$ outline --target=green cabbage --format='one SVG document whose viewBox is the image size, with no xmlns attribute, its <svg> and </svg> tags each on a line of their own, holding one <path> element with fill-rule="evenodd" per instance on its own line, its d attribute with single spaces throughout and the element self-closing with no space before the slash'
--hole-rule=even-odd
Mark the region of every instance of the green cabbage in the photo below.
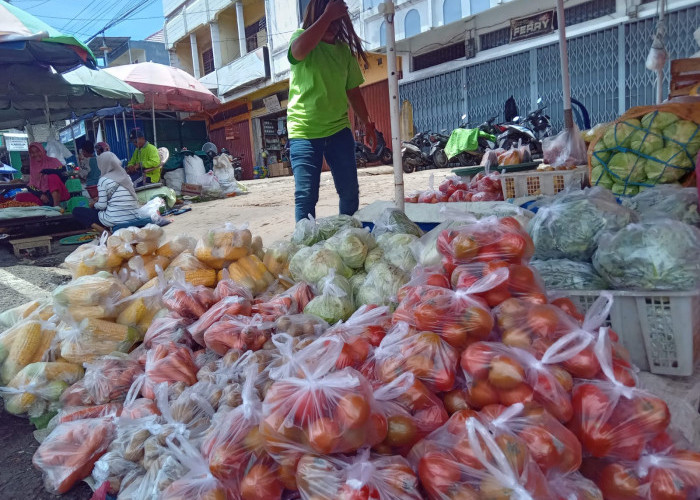
<svg viewBox="0 0 700 500">
<path fill-rule="evenodd" d="M 321 240 L 319 227 L 317 221 L 312 217 L 308 218 L 302 219 L 297 222 L 291 238 L 292 243 L 298 245 L 311 246 Z"/>
<path fill-rule="evenodd" d="M 417 236 L 410 234 L 394 234 L 388 237 L 382 237 L 378 243 L 383 250 L 385 259 L 391 264 L 399 268 L 405 272 L 410 273 L 416 265 L 416 261 L 411 248 L 411 244 L 419 239 Z"/>
<path fill-rule="evenodd" d="M 678 145 L 685 146 L 690 156 L 694 158 L 700 148 L 700 126 L 693 122 L 686 120 L 678 120 L 665 128 L 663 131 L 664 135 L 671 140 L 670 142 Z"/>
<path fill-rule="evenodd" d="M 365 260 L 364 267 L 365 271 L 369 272 L 372 268 L 375 265 L 383 259 L 384 253 L 381 247 L 377 247 L 369 251 Z"/>
<path fill-rule="evenodd" d="M 613 179 L 610 175 L 605 169 L 604 165 L 597 165 L 592 168 L 591 175 L 591 185 L 599 185 L 604 187 L 611 190 L 614 182 Z"/>
<path fill-rule="evenodd" d="M 674 113 L 654 111 L 642 116 L 641 123 L 642 127 L 646 129 L 654 128 L 659 129 L 664 129 L 680 119 Z"/>
<path fill-rule="evenodd" d="M 399 289 L 408 282 L 409 278 L 402 270 L 384 261 L 380 261 L 374 265 L 367 275 L 363 284 L 355 298 L 355 303 L 358 307 L 364 304 L 389 305 L 394 302 Z"/>
<path fill-rule="evenodd" d="M 387 208 L 382 213 L 374 222 L 373 234 L 376 238 L 386 233 L 399 233 L 412 234 L 418 237 L 422 235 L 421 229 L 400 210 L 393 208 Z"/>
<path fill-rule="evenodd" d="M 323 294 L 314 298 L 308 303 L 304 309 L 304 314 L 310 314 L 318 317 L 324 320 L 331 326 L 341 320 L 345 321 L 351 316 L 354 311 L 354 305 L 350 297 L 346 296 L 338 296 L 330 294 Z"/>
<path fill-rule="evenodd" d="M 700 230 L 685 223 L 669 219 L 658 220 L 629 225 L 618 232 L 607 234 L 601 238 L 599 246 L 593 257 L 593 263 L 597 271 L 616 288 L 654 290 L 678 290 L 693 289 L 700 285 L 700 260 L 697 255 L 700 244 Z"/>
<path fill-rule="evenodd" d="M 608 288 L 608 283 L 599 275 L 591 264 L 586 262 L 581 262 L 564 259 L 553 259 L 551 260 L 535 260 L 531 261 L 531 266 L 537 270 L 544 283 L 546 290 L 604 290 Z"/>
<path fill-rule="evenodd" d="M 365 259 L 369 250 L 376 247 L 376 243 L 373 237 L 366 229 L 348 228 L 337 233 L 325 242 L 325 247 L 336 251 L 341 257 L 346 265 L 354 269 L 358 269 L 363 267 Z"/>
<path fill-rule="evenodd" d="M 591 164 L 593 167 L 600 166 L 607 163 L 610 159 L 613 153 L 605 145 L 603 140 L 599 140 L 596 144 L 593 150 L 593 154 L 591 156 Z"/>
<path fill-rule="evenodd" d="M 677 181 L 693 168 L 693 164 L 685 151 L 676 145 L 670 145 L 655 152 L 654 157 L 659 161 L 647 160 L 645 164 L 645 169 L 646 175 L 652 183 L 669 183 Z"/>
<path fill-rule="evenodd" d="M 617 195 L 633 196 L 639 193 L 639 186 L 633 185 L 627 185 L 623 183 L 619 183 L 615 182 L 617 183 L 613 183 L 612 187 L 610 188 L 613 193 Z"/>
<path fill-rule="evenodd" d="M 663 148 L 664 146 L 664 141 L 662 133 L 659 129 L 650 129 L 649 131 L 645 130 L 637 130 L 630 136 L 629 148 L 639 153 L 649 156 L 653 156 L 654 152 Z"/>
<path fill-rule="evenodd" d="M 289 264 L 289 270 L 292 278 L 298 281 L 303 280 L 304 271 L 307 261 L 314 252 L 314 248 L 305 246 L 299 249 L 291 258 Z"/>
<path fill-rule="evenodd" d="M 320 238 L 322 240 L 326 240 L 341 230 L 347 228 L 361 228 L 362 224 L 360 220 L 348 215 L 340 214 L 338 215 L 321 218 L 317 220 L 319 228 Z"/>
<path fill-rule="evenodd" d="M 319 244 L 310 248 L 311 252 L 306 251 L 302 253 L 303 249 L 296 253 L 290 262 L 290 272 L 295 280 L 302 280 L 312 284 L 318 285 L 323 277 L 327 277 L 332 269 L 339 275 L 348 278 L 352 275 L 352 270 L 345 265 L 339 254 Z"/>
<path fill-rule="evenodd" d="M 603 136 L 603 143 L 608 148 L 613 148 L 618 146 L 623 147 L 627 147 L 630 141 L 631 135 L 636 131 L 641 128 L 641 122 L 637 119 L 628 119 L 624 121 L 610 126 Z"/>
<path fill-rule="evenodd" d="M 364 285 L 365 280 L 367 275 L 367 273 L 363 271 L 358 271 L 349 279 L 353 292 L 353 297 L 357 297 L 361 289 Z"/>
<path fill-rule="evenodd" d="M 613 155 L 607 165 L 608 170 L 614 175 L 612 177 L 614 181 L 629 182 L 643 182 L 646 178 L 645 164 L 649 161 L 633 153 L 624 153 L 620 152 Z"/>
</svg>

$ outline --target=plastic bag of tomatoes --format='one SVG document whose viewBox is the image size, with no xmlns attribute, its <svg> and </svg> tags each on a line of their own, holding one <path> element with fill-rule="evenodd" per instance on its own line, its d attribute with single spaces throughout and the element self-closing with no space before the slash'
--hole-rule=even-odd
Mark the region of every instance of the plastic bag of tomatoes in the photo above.
<svg viewBox="0 0 700 500">
<path fill-rule="evenodd" d="M 494 327 L 494 321 L 489 307 L 477 294 L 493 288 L 506 279 L 506 272 L 497 271 L 472 284 L 471 287 L 456 291 L 438 286 L 419 286 L 409 291 L 394 312 L 394 322 L 404 322 L 421 331 L 434 332 L 455 349 L 461 350 L 474 342 L 487 339 Z"/>
<path fill-rule="evenodd" d="M 257 375 L 257 367 L 253 363 L 246 371 L 246 379 L 242 393 L 242 404 L 225 414 L 212 426 L 201 447 L 202 453 L 208 464 L 209 470 L 217 479 L 234 485 L 243 499 L 252 498 L 280 499 L 284 486 L 278 466 L 266 452 L 259 430 L 259 425 L 262 419 L 262 406 L 255 388 L 255 382 Z M 293 479 L 293 470 L 290 475 Z M 291 473 L 287 471 L 288 478 Z M 293 481 L 290 486 L 294 486 Z"/>
<path fill-rule="evenodd" d="M 307 304 L 316 296 L 310 284 L 303 282 L 299 282 L 284 292 L 271 296 L 262 295 L 254 300 L 252 310 L 254 314 L 260 314 L 267 321 L 276 321 L 280 316 L 302 313 Z"/>
<path fill-rule="evenodd" d="M 511 217 L 498 218 L 494 216 L 484 218 L 472 223 L 466 223 L 457 228 L 444 230 L 437 239 L 437 247 L 439 252 L 443 257 L 443 264 L 449 272 L 460 264 L 465 264 L 473 262 L 488 262 L 492 260 L 501 260 L 511 263 L 518 264 L 529 261 L 534 252 L 534 246 L 530 237 L 517 220 Z"/>
<path fill-rule="evenodd" d="M 188 331 L 196 342 L 200 345 L 204 345 L 204 335 L 206 331 L 225 316 L 234 316 L 238 315 L 249 316 L 252 312 L 250 299 L 235 295 L 226 297 L 219 301 L 213 305 L 193 323 L 188 327 Z"/>
<path fill-rule="evenodd" d="M 406 455 L 414 444 L 442 425 L 447 421 L 448 416 L 441 400 L 411 373 L 405 373 L 394 380 L 375 389 L 374 395 L 377 407 L 387 419 L 388 431 L 385 439 L 374 448 L 377 452 L 387 455 L 397 454 Z"/>
<path fill-rule="evenodd" d="M 406 459 L 398 456 L 373 456 L 366 448 L 353 457 L 321 457 L 313 455 L 304 455 L 299 462 L 296 476 L 302 500 L 420 500 L 422 497 L 419 490 L 418 480 Z"/>
<path fill-rule="evenodd" d="M 384 440 L 387 429 L 386 418 L 377 410 L 370 384 L 359 372 L 351 368 L 334 371 L 336 361 L 344 344 L 337 339 L 329 338 L 319 340 L 298 353 L 302 360 L 295 360 L 294 374 L 273 383 L 268 390 L 263 403 L 263 420 L 260 427 L 267 451 L 279 462 L 285 459 L 284 455 L 300 455 L 304 453 L 314 453 L 323 454 L 352 452 L 364 446 L 373 446 Z M 315 358 L 309 355 L 309 351 L 317 351 L 324 354 Z"/>
<path fill-rule="evenodd" d="M 581 445 L 575 435 L 543 408 L 536 404 L 526 404 L 518 403 L 512 406 L 493 405 L 483 408 L 479 414 L 488 427 L 498 432 L 510 433 L 521 439 L 526 443 L 532 457 L 544 473 L 569 474 L 579 469 L 582 459 Z"/>
<path fill-rule="evenodd" d="M 459 356 L 458 352 L 437 334 L 431 331 L 419 331 L 406 323 L 398 322 L 383 340 L 379 347 L 375 349 L 373 358 L 367 362 L 374 365 L 375 378 L 384 383 L 389 383 L 404 373 L 410 372 L 430 389 L 435 392 L 449 391 L 454 388 Z"/>
<path fill-rule="evenodd" d="M 404 285 L 400 288 L 397 294 L 397 298 L 399 302 L 403 300 L 409 292 L 421 286 L 431 286 L 445 288 L 451 288 L 449 277 L 441 266 L 431 266 L 425 267 L 418 265 L 413 270 L 411 274 L 411 279 Z"/>
<path fill-rule="evenodd" d="M 467 410 L 454 414 L 445 425 L 414 446 L 409 455 L 409 460 L 417 471 L 419 479 L 430 500 L 449 500 L 457 498 L 538 500 L 551 498 L 545 476 L 532 458 L 524 441 L 508 433 L 494 434 L 479 420 L 475 413 Z"/>
<path fill-rule="evenodd" d="M 468 185 L 460 176 L 452 175 L 443 180 L 439 185 L 438 188 L 439 191 L 445 194 L 449 197 L 454 193 L 459 190 L 468 190 Z"/>
<path fill-rule="evenodd" d="M 374 348 L 378 347 L 385 336 L 391 324 L 391 314 L 388 306 L 363 305 L 345 322 L 340 322 L 330 328 L 325 332 L 324 337 L 334 337 L 340 339 L 344 344 L 340 355 L 336 363 L 336 368 L 341 369 L 349 366 L 358 369 L 363 365 Z"/>
<path fill-rule="evenodd" d="M 203 336 L 204 342 L 207 347 L 221 356 L 225 355 L 230 349 L 236 349 L 244 352 L 248 350 L 256 351 L 261 349 L 270 337 L 275 327 L 274 323 L 266 321 L 261 315 L 257 314 L 251 317 L 242 315 L 225 316 L 207 329 Z"/>
<path fill-rule="evenodd" d="M 700 498 L 700 453 L 674 447 L 663 451 L 653 451 L 648 449 L 637 462 L 589 459 L 585 462 L 582 471 L 598 485 L 606 499 L 615 500 L 686 500 Z"/>
<path fill-rule="evenodd" d="M 492 404 L 500 404 L 508 406 L 518 403 L 527 403 L 535 400 L 561 422 L 568 422 L 572 416 L 572 408 L 569 394 L 573 384 L 571 376 L 556 364 L 559 360 L 553 355 L 550 360 L 540 361 L 529 352 L 522 349 L 509 347 L 499 343 L 478 342 L 469 346 L 462 354 L 461 365 L 469 385 L 469 402 L 472 407 L 479 409 Z"/>
<path fill-rule="evenodd" d="M 492 286 L 474 293 L 485 300 L 490 307 L 495 307 L 511 298 L 520 298 L 529 303 L 538 304 L 544 304 L 548 301 L 544 286 L 537 272 L 527 264 L 511 263 L 504 260 L 493 260 L 486 262 L 476 262 L 458 265 L 452 272 L 451 279 L 452 288 L 458 291 L 471 288 L 487 277 L 500 276 L 503 272 L 503 278 L 495 281 Z"/>
<path fill-rule="evenodd" d="M 164 294 L 162 299 L 163 303 L 168 309 L 181 317 L 196 320 L 205 313 L 217 301 L 213 290 L 202 285 L 193 285 L 185 281 L 183 272 L 179 269 L 175 271 L 174 279 L 170 287 Z"/>
<path fill-rule="evenodd" d="M 595 483 L 578 472 L 574 472 L 567 474 L 551 473 L 547 475 L 550 490 L 552 494 L 552 500 L 604 500 L 603 494 Z"/>
</svg>

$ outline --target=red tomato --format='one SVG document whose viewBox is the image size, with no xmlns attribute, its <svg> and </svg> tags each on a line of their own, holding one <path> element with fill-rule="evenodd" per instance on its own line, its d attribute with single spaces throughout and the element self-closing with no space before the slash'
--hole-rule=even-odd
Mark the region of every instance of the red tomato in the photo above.
<svg viewBox="0 0 700 500">
<path fill-rule="evenodd" d="M 500 403 L 507 406 L 510 406 L 517 403 L 525 403 L 532 402 L 534 394 L 532 389 L 527 383 L 521 383 L 513 388 L 506 390 L 502 389 L 497 391 Z"/>
<path fill-rule="evenodd" d="M 484 379 L 488 377 L 490 363 L 494 356 L 492 349 L 487 345 L 483 343 L 476 343 L 471 345 L 462 353 L 461 360 L 461 366 L 467 374 L 476 379 Z"/>
<path fill-rule="evenodd" d="M 461 474 L 457 465 L 447 454 L 437 451 L 427 451 L 421 458 L 418 465 L 418 476 L 429 495 L 435 497 L 442 498 L 447 492 L 459 479 Z"/>
<path fill-rule="evenodd" d="M 278 478 L 276 472 L 266 465 L 256 464 L 251 467 L 247 474 L 243 477 L 240 487 L 240 493 L 243 500 L 272 500 L 281 498 L 284 487 Z"/>
<path fill-rule="evenodd" d="M 461 322 L 467 329 L 469 336 L 478 340 L 486 340 L 493 329 L 494 325 L 494 320 L 490 313 L 486 310 L 477 306 L 470 306 L 462 313 Z"/>
<path fill-rule="evenodd" d="M 562 363 L 563 367 L 572 375 L 577 378 L 588 379 L 595 379 L 600 370 L 600 365 L 594 352 L 593 347 L 589 345 L 573 357 L 567 360 Z"/>
<path fill-rule="evenodd" d="M 670 412 L 665 402 L 659 398 L 652 396 L 639 396 L 634 399 L 635 416 L 639 422 L 639 426 L 651 433 L 657 434 L 665 431 L 670 423 Z"/>
<path fill-rule="evenodd" d="M 461 410 L 469 409 L 469 405 L 467 402 L 469 395 L 468 391 L 463 389 L 453 389 L 453 390 L 443 395 L 443 400 L 445 408 L 450 415 L 451 415 Z"/>
<path fill-rule="evenodd" d="M 513 217 L 507 216 L 508 217 L 504 217 L 499 220 L 500 224 L 508 228 L 518 231 L 522 231 L 523 229 L 521 225 L 518 221 L 518 220 Z"/>
<path fill-rule="evenodd" d="M 498 242 L 502 255 L 513 262 L 517 262 L 523 259 L 529 259 L 532 255 L 531 247 L 533 242 L 528 243 L 529 237 L 523 233 L 508 232 L 503 234 Z"/>
<path fill-rule="evenodd" d="M 373 325 L 367 325 L 363 330 L 362 335 L 369 343 L 371 345 L 377 348 L 386 334 L 386 331 L 383 326 Z"/>
<path fill-rule="evenodd" d="M 429 384 L 437 392 L 444 392 L 452 390 L 455 384 L 455 372 L 453 367 L 444 367 L 443 368 L 436 370 L 432 373 L 432 379 Z"/>
<path fill-rule="evenodd" d="M 496 307 L 505 301 L 511 298 L 512 296 L 508 288 L 507 283 L 502 283 L 492 289 L 482 293 L 478 294 L 480 296 L 486 301 L 489 307 Z"/>
<path fill-rule="evenodd" d="M 392 447 L 399 447 L 410 446 L 416 442 L 417 438 L 417 428 L 413 419 L 407 415 L 394 415 L 387 418 L 388 430 L 386 438 L 384 442 Z"/>
<path fill-rule="evenodd" d="M 337 423 L 333 420 L 324 417 L 316 420 L 309 425 L 308 436 L 310 447 L 321 454 L 328 454 L 333 451 L 341 436 L 341 430 Z"/>
<path fill-rule="evenodd" d="M 469 338 L 467 328 L 461 324 L 455 323 L 445 323 L 440 332 L 441 337 L 449 344 L 456 349 L 461 350 L 467 347 L 469 343 Z"/>
<path fill-rule="evenodd" d="M 463 435 L 466 431 L 465 422 L 470 418 L 478 418 L 479 414 L 475 411 L 470 409 L 466 409 L 464 410 L 460 410 L 453 414 L 449 419 L 447 423 L 447 427 L 448 431 L 452 434 L 459 435 Z"/>
<path fill-rule="evenodd" d="M 499 403 L 500 400 L 498 391 L 492 386 L 491 386 L 487 380 L 475 380 L 472 385 L 469 391 L 468 402 L 471 407 L 479 409 L 485 406 Z"/>
<path fill-rule="evenodd" d="M 697 492 L 698 485 L 684 481 L 672 470 L 661 468 L 653 468 L 649 476 L 650 500 L 686 500 L 692 498 L 692 494 Z"/>
<path fill-rule="evenodd" d="M 525 372 L 521 364 L 509 357 L 504 355 L 496 355 L 491 360 L 489 367 L 488 380 L 490 384 L 498 390 L 509 390 L 516 387 L 525 381 Z"/>
<path fill-rule="evenodd" d="M 556 306 L 573 318 L 579 321 L 583 321 L 584 316 L 580 314 L 577 308 L 571 300 L 571 299 L 564 297 L 563 297 L 552 300 L 552 305 Z"/>
<path fill-rule="evenodd" d="M 543 337 L 548 338 L 552 337 L 557 331 L 559 324 L 559 317 L 556 308 L 550 305 L 535 305 L 531 307 L 527 313 L 527 326 L 536 334 Z"/>
<path fill-rule="evenodd" d="M 311 388 L 301 391 L 295 397 L 296 400 L 293 407 L 295 423 L 301 426 L 305 426 L 309 421 L 317 418 L 322 415 L 328 405 L 328 402 L 324 391 Z"/>
<path fill-rule="evenodd" d="M 534 273 L 529 267 L 524 265 L 512 264 L 509 268 L 508 286 L 511 292 L 516 294 L 519 293 L 525 293 L 531 291 L 537 291 L 537 282 Z"/>
<path fill-rule="evenodd" d="M 597 483 L 606 500 L 643 500 L 643 496 L 641 491 L 639 478 L 635 475 L 633 471 L 617 463 L 611 463 L 602 469 Z"/>
<path fill-rule="evenodd" d="M 515 347 L 528 350 L 532 344 L 532 339 L 529 332 L 523 328 L 515 327 L 504 330 L 501 337 L 503 344 L 511 347 Z"/>
<path fill-rule="evenodd" d="M 343 429 L 353 429 L 361 426 L 365 424 L 370 414 L 370 408 L 368 403 L 362 395 L 358 394 L 346 394 L 338 400 L 337 409 L 337 416 Z"/>
</svg>

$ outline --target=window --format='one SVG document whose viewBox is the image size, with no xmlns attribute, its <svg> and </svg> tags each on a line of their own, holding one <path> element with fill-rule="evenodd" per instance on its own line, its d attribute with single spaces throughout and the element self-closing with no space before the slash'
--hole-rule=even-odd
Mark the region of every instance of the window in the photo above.
<svg viewBox="0 0 700 500">
<path fill-rule="evenodd" d="M 616 8 L 616 4 L 615 0 L 593 0 L 571 7 L 567 7 L 565 10 L 566 27 L 598 18 L 615 13 Z"/>
<path fill-rule="evenodd" d="M 471 0 L 470 3 L 471 9 L 470 14 L 473 15 L 484 11 L 490 8 L 490 0 Z"/>
<path fill-rule="evenodd" d="M 421 27 L 420 16 L 419 12 L 415 9 L 411 9 L 406 15 L 404 22 L 405 39 L 416 35 L 421 32 Z"/>
<path fill-rule="evenodd" d="M 457 21 L 462 18 L 461 0 L 445 0 L 443 4 L 443 23 L 448 24 Z"/>
<path fill-rule="evenodd" d="M 246 42 L 247 51 L 250 52 L 258 48 L 258 47 L 266 45 L 267 32 L 266 29 L 266 18 L 262 17 L 260 20 L 250 25 L 245 28 Z"/>
<path fill-rule="evenodd" d="M 214 71 L 215 70 L 213 53 L 213 49 L 209 49 L 202 52 L 202 56 L 203 74 L 206 75 Z"/>
<path fill-rule="evenodd" d="M 510 43 L 511 29 L 509 26 L 504 28 L 500 29 L 483 34 L 479 36 L 481 50 L 487 50 Z"/>
<path fill-rule="evenodd" d="M 465 46 L 465 42 L 459 42 L 424 54 L 413 57 L 413 71 L 416 71 L 434 66 L 453 60 L 464 58 L 466 54 Z"/>
<path fill-rule="evenodd" d="M 379 31 L 379 46 L 381 47 L 385 47 L 386 45 L 386 23 L 387 22 L 383 21 L 380 26 Z"/>
</svg>

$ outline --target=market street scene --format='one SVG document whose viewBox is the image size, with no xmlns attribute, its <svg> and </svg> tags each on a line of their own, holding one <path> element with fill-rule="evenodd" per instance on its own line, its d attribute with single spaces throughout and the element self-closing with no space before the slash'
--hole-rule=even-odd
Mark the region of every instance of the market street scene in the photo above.
<svg viewBox="0 0 700 500">
<path fill-rule="evenodd" d="M 0 443 L 0 499 L 146 500 L 700 500 L 700 245 L 700 2 L 689 0 L 143 0 L 0 0 Z"/>
</svg>

